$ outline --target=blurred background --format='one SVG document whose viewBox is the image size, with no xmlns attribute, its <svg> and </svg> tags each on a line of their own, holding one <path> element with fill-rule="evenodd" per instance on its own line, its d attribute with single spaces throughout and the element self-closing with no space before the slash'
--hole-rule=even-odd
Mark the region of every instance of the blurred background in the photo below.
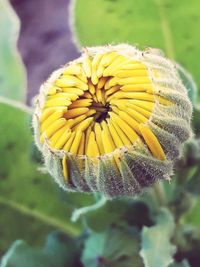
<svg viewBox="0 0 200 267">
<path fill-rule="evenodd" d="M 40 155 L 34 145 L 32 136 L 31 119 L 32 98 L 37 94 L 41 83 L 57 68 L 80 55 L 80 47 L 105 44 L 127 43 L 136 45 L 143 49 L 150 47 L 162 49 L 167 57 L 178 62 L 191 73 L 199 89 L 200 81 L 199 62 L 200 48 L 199 41 L 200 17 L 199 13 L 200 7 L 200 1 L 176 0 L 80 0 L 74 1 L 66 0 L 0 0 L 0 116 L 1 120 L 0 131 L 0 150 L 1 154 L 0 167 L 0 255 L 1 257 L 15 240 L 22 239 L 32 246 L 42 246 L 49 232 L 58 231 L 71 236 L 77 236 L 84 227 L 92 228 L 97 231 L 101 231 L 110 224 L 127 217 L 127 200 L 117 200 L 106 204 L 104 208 L 87 216 L 87 223 L 84 217 L 75 224 L 70 221 L 71 214 L 74 209 L 94 203 L 94 196 L 75 193 L 67 193 L 60 190 L 48 174 L 43 173 Z M 200 186 L 199 181 L 191 190 L 196 191 L 195 204 L 191 210 L 185 215 L 184 220 L 199 228 L 200 224 L 200 210 L 199 191 Z M 200 113 L 194 111 L 194 132 L 199 136 Z M 188 91 L 196 106 L 200 95 L 192 84 L 193 90 Z M 142 206 L 137 212 L 144 210 L 143 217 L 148 216 L 146 207 Z M 61 243 L 62 235 L 56 237 Z M 128 200 L 130 205 L 132 200 Z"/>
<path fill-rule="evenodd" d="M 37 94 L 40 85 L 50 74 L 54 70 L 67 62 L 76 58 L 79 54 L 78 50 L 73 41 L 72 33 L 69 22 L 69 8 L 70 0 L 59 0 L 55 1 L 41 0 L 32 1 L 20 0 L 11 0 L 11 4 L 19 17 L 21 25 L 18 43 L 18 47 L 27 71 L 28 87 L 27 103 L 30 104 L 31 98 Z"/>
</svg>

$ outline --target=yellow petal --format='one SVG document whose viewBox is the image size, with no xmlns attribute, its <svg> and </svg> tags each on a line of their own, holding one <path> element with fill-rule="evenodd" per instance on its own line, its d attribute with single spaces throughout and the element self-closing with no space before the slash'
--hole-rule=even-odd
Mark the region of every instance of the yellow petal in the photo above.
<svg viewBox="0 0 200 267">
<path fill-rule="evenodd" d="M 157 138 L 154 134 L 149 127 L 149 126 L 142 124 L 140 124 L 140 130 L 143 137 L 152 154 L 157 158 L 161 160 L 165 160 L 166 158 L 165 154 Z"/>
<path fill-rule="evenodd" d="M 63 150 L 67 151 L 68 152 L 73 142 L 75 136 L 75 132 L 72 132 L 69 138 L 65 144 L 63 148 Z"/>
<path fill-rule="evenodd" d="M 65 155 L 62 160 L 63 174 L 65 181 L 66 182 L 68 182 L 69 179 L 68 174 L 68 169 L 67 158 Z"/>
<path fill-rule="evenodd" d="M 100 153 L 101 154 L 103 155 L 105 153 L 102 141 L 101 128 L 100 124 L 99 123 L 95 123 L 94 127 L 95 135 L 95 136 L 97 143 Z"/>
<path fill-rule="evenodd" d="M 72 144 L 70 150 L 69 148 L 69 152 L 71 152 L 73 154 L 77 154 L 77 153 L 80 143 L 82 135 L 82 131 L 77 131 L 75 135 L 75 137 Z"/>
<path fill-rule="evenodd" d="M 74 118 L 83 114 L 87 112 L 88 110 L 89 112 L 89 108 L 76 108 L 68 110 L 65 114 L 65 118 L 68 119 Z"/>
<path fill-rule="evenodd" d="M 63 148 L 63 147 L 69 139 L 71 136 L 71 131 L 67 129 L 67 130 L 64 131 L 62 135 L 61 135 L 57 141 L 54 146 L 55 149 L 59 149 L 58 150 Z"/>
<path fill-rule="evenodd" d="M 87 146 L 86 155 L 92 157 L 100 156 L 98 155 L 100 154 L 99 151 L 95 138 L 95 135 L 93 131 L 91 131 L 89 137 Z"/>
<path fill-rule="evenodd" d="M 85 140 L 85 134 L 86 133 L 82 132 L 81 140 L 79 146 L 77 154 L 80 155 L 84 155 Z"/>
</svg>

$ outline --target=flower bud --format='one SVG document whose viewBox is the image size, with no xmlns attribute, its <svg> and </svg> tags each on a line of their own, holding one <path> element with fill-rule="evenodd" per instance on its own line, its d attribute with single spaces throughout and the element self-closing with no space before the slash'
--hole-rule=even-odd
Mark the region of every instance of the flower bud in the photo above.
<svg viewBox="0 0 200 267">
<path fill-rule="evenodd" d="M 173 172 L 173 162 L 179 157 L 182 145 L 191 135 L 190 123 L 192 108 L 185 88 L 180 79 L 173 63 L 153 50 L 140 51 L 134 47 L 127 45 L 115 45 L 117 46 L 94 47 L 85 49 L 80 57 L 54 72 L 50 77 L 41 87 L 36 102 L 36 106 L 33 118 L 33 124 L 36 143 L 43 155 L 46 167 L 50 173 L 63 188 L 69 191 L 94 192 L 100 192 L 108 198 L 125 195 L 132 196 L 161 179 L 169 179 Z"/>
</svg>

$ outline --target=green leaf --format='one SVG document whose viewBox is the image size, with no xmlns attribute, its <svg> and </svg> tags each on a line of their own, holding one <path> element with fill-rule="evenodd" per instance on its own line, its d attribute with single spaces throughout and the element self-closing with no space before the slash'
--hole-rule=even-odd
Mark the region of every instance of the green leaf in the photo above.
<svg viewBox="0 0 200 267">
<path fill-rule="evenodd" d="M 180 1 L 178 0 L 149 0 L 145 1 L 135 0 L 132 1 L 128 0 L 121 1 L 117 0 L 84 0 L 86 1 L 78 0 L 75 2 L 74 15 L 74 21 L 77 37 L 82 46 L 88 46 L 121 43 L 128 43 L 142 47 L 150 46 L 164 50 L 167 56 L 174 59 L 186 68 L 193 75 L 199 86 L 200 85 L 199 64 L 197 58 L 200 53 L 199 38 L 199 29 L 200 25 L 199 12 L 200 5 L 198 0 L 191 1 L 189 6 L 187 0 Z"/>
<path fill-rule="evenodd" d="M 184 260 L 184 261 L 177 263 L 176 262 L 170 265 L 170 267 L 190 267 L 190 266 L 187 260 Z"/>
<path fill-rule="evenodd" d="M 192 102 L 193 103 L 195 104 L 197 100 L 197 88 L 196 84 L 193 79 L 191 75 L 181 66 L 177 64 L 177 69 L 179 73 L 180 77 L 182 80 L 182 81 L 186 88 L 187 88 L 189 97 Z"/>
<path fill-rule="evenodd" d="M 64 266 L 72 267 L 76 267 L 81 266 L 78 259 L 79 253 L 78 248 L 74 240 L 66 235 L 58 232 L 54 232 L 48 236 L 45 244 L 43 249 L 33 248 L 28 245 L 22 240 L 15 241 L 7 252 L 2 259 L 1 267 L 26 267 L 28 263 L 28 267 L 66 267 Z"/>
<path fill-rule="evenodd" d="M 89 212 L 86 214 L 84 216 L 87 222 L 87 226 L 94 231 L 99 232 L 104 231 L 108 227 L 114 223 L 122 220 L 127 222 L 130 226 L 134 226 L 140 228 L 144 225 L 148 226 L 152 225 L 152 217 L 149 208 L 146 206 L 152 203 L 153 204 L 152 198 L 148 198 L 147 205 L 143 202 L 144 194 L 141 198 L 142 200 L 140 201 L 136 199 L 130 198 L 119 198 L 112 201 L 107 201 L 104 206 L 95 211 Z M 96 202 L 93 200 L 94 204 Z"/>
<path fill-rule="evenodd" d="M 143 201 L 136 200 L 134 201 L 130 201 L 130 203 L 127 207 L 125 211 L 125 213 L 123 217 L 129 224 L 130 225 L 138 227 L 140 230 L 145 224 L 145 226 L 149 226 L 153 225 L 153 218 L 152 218 L 150 210 L 146 203 Z"/>
<path fill-rule="evenodd" d="M 184 223 L 192 224 L 193 225 L 197 227 L 200 227 L 200 198 L 198 197 L 199 198 L 195 198 L 196 202 L 193 208 L 185 215 L 183 219 Z"/>
<path fill-rule="evenodd" d="M 6 97 L 12 99 L 20 101 L 25 101 L 26 91 L 26 81 L 25 70 L 23 64 L 16 47 L 16 44 L 19 32 L 19 21 L 8 0 L 0 0 L 0 27 L 1 31 L 0 46 L 0 96 Z"/>
<path fill-rule="evenodd" d="M 200 136 L 200 119 L 199 121 L 200 115 L 200 105 L 196 105 L 195 107 L 194 105 L 193 114 L 193 118 L 192 123 L 195 135 L 199 138 Z"/>
<path fill-rule="evenodd" d="M 187 187 L 188 191 L 198 196 L 200 196 L 200 167 L 199 165 L 196 169 L 194 174 L 187 184 Z"/>
<path fill-rule="evenodd" d="M 184 171 L 184 169 L 198 166 L 200 162 L 200 139 L 198 138 L 191 138 L 191 139 L 187 141 L 184 145 L 182 154 L 181 158 L 176 161 L 176 169 L 181 170 L 179 171 Z"/>
<path fill-rule="evenodd" d="M 129 267 L 141 267 L 142 263 L 141 259 L 138 254 L 139 250 L 139 240 L 138 236 L 136 232 L 131 232 L 127 229 L 120 227 L 113 226 L 101 233 L 91 233 L 89 237 L 86 241 L 82 257 L 82 261 L 85 267 Z"/>
<path fill-rule="evenodd" d="M 165 267 L 169 266 L 169 264 L 173 262 L 173 255 L 175 251 L 175 246 L 170 243 L 170 239 L 171 239 L 174 228 L 174 223 L 172 215 L 170 214 L 168 210 L 164 209 L 162 209 L 157 219 L 157 222 L 155 226 L 149 227 L 143 227 L 142 234 L 142 240 L 140 254 L 143 259 L 145 266 L 146 267 Z"/>
</svg>

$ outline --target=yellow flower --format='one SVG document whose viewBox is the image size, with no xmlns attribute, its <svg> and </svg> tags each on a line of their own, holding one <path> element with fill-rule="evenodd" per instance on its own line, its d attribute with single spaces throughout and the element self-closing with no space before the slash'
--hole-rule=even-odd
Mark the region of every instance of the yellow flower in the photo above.
<svg viewBox="0 0 200 267">
<path fill-rule="evenodd" d="M 53 73 L 49 79 L 42 85 L 37 100 L 33 121 L 36 142 L 44 157 L 47 168 L 58 183 L 67 190 L 89 192 L 100 192 L 109 198 L 121 195 L 133 195 L 140 192 L 142 188 L 149 186 L 159 179 L 169 179 L 173 168 L 173 161 L 179 156 L 182 143 L 190 137 L 191 133 L 190 125 L 191 111 L 191 106 L 186 89 L 182 83 L 172 62 L 150 49 L 143 52 L 131 46 L 125 45 L 94 47 L 85 49 L 80 58 L 71 62 Z"/>
</svg>

